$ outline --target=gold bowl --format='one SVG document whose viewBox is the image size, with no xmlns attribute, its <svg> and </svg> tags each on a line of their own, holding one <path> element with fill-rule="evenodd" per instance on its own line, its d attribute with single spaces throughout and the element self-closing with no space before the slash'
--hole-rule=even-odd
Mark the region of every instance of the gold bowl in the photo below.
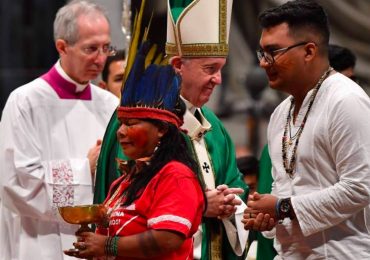
<svg viewBox="0 0 370 260">
<path fill-rule="evenodd" d="M 102 204 L 95 204 L 91 205 L 86 205 L 68 206 L 60 207 L 58 208 L 59 212 L 62 217 L 67 223 L 74 224 L 81 224 L 79 225 L 85 224 L 98 223 L 102 221 L 105 217 L 107 212 L 107 208 Z"/>
</svg>

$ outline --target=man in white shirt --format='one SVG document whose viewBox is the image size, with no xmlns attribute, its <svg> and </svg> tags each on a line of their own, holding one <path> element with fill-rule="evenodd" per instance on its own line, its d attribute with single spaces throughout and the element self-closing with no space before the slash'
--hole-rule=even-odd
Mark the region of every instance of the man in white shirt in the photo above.
<svg viewBox="0 0 370 260">
<path fill-rule="evenodd" d="M 366 93 L 354 82 L 340 73 L 336 73 L 329 65 L 328 55 L 329 33 L 327 17 L 322 7 L 313 1 L 297 0 L 265 11 L 258 17 L 263 28 L 260 40 L 261 49 L 257 52 L 261 67 L 266 70 L 271 88 L 286 92 L 291 95 L 278 106 L 271 117 L 268 129 L 268 145 L 272 163 L 272 172 L 273 182 L 271 195 L 255 193 L 249 196 L 248 208 L 244 215 L 245 228 L 264 231 L 266 236 L 275 238 L 275 248 L 278 253 L 277 259 L 370 259 L 370 206 L 370 140 L 368 136 L 370 132 L 370 124 L 368 118 L 370 111 L 370 100 Z"/>
<path fill-rule="evenodd" d="M 33 81 L 14 90 L 9 97 L 4 109 L 1 121 L 0 158 L 0 192 L 1 196 L 0 215 L 0 260 L 16 259 L 23 260 L 29 259 L 62 260 L 70 257 L 63 255 L 63 250 L 70 248 L 76 239 L 75 232 L 78 226 L 65 223 L 58 214 L 58 206 L 91 204 L 93 196 L 93 184 L 96 161 L 100 151 L 100 144 L 107 124 L 119 101 L 114 95 L 91 84 L 90 80 L 96 78 L 101 72 L 108 55 L 114 54 L 110 44 L 110 24 L 104 12 L 99 6 L 86 1 L 73 1 L 59 10 L 54 23 L 54 31 L 55 45 L 60 57 L 56 64 L 45 74 Z"/>
</svg>

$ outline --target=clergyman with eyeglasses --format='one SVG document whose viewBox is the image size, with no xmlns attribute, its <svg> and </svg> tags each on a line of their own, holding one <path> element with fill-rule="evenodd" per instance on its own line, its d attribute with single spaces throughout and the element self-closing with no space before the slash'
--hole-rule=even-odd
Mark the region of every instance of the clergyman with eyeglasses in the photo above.
<svg viewBox="0 0 370 260">
<path fill-rule="evenodd" d="M 93 200 L 92 186 L 97 158 L 100 151 L 100 141 L 103 137 L 107 124 L 119 101 L 113 94 L 89 83 L 100 74 L 108 56 L 115 53 L 110 44 L 110 25 L 104 10 L 89 1 L 73 1 L 59 9 L 54 22 L 54 31 L 55 45 L 60 58 L 48 72 L 31 82 L 14 90 L 10 95 L 3 111 L 0 129 L 0 193 L 1 197 L 0 214 L 0 260 L 27 260 L 31 259 L 46 260 L 60 260 L 70 258 L 63 254 L 63 250 L 71 247 L 76 238 L 74 233 L 79 226 L 65 223 L 57 212 L 57 207 L 71 205 L 92 204 Z"/>
<path fill-rule="evenodd" d="M 262 29 L 260 40 L 261 49 L 257 53 L 262 68 L 266 71 L 271 88 L 288 93 L 290 96 L 279 105 L 271 116 L 268 128 L 268 147 L 271 160 L 273 181 L 271 194 L 260 194 L 256 193 L 249 195 L 248 207 L 244 212 L 243 221 L 245 229 L 263 231 L 264 235 L 274 239 L 274 247 L 279 255 L 274 259 L 370 259 L 370 205 L 370 124 L 368 118 L 370 114 L 370 99 L 360 86 L 350 79 L 332 69 L 329 64 L 328 53 L 329 37 L 330 33 L 326 13 L 320 5 L 311 0 L 295 0 L 267 10 L 260 14 L 259 19 Z"/>
</svg>

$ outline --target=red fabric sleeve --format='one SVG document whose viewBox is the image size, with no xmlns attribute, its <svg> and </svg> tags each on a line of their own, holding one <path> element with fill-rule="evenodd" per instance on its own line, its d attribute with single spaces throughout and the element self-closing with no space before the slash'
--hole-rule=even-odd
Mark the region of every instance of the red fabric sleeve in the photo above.
<svg viewBox="0 0 370 260">
<path fill-rule="evenodd" d="M 192 236 L 196 231 L 201 221 L 204 204 L 202 191 L 199 183 L 194 173 L 186 166 L 178 162 L 170 162 L 159 172 L 144 191 L 150 193 L 150 196 L 144 196 L 147 198 L 144 203 L 146 204 L 148 223 L 148 228 L 168 230 L 176 231 L 181 233 L 188 237 Z"/>
</svg>

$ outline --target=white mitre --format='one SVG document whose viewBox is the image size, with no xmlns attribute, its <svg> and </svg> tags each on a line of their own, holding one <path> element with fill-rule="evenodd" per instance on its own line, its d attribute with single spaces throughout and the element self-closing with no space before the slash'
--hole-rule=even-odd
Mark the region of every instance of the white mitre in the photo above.
<svg viewBox="0 0 370 260">
<path fill-rule="evenodd" d="M 232 0 L 204 0 L 182 1 L 187 2 L 186 6 L 171 6 L 172 1 L 168 0 L 167 36 L 166 49 L 166 54 L 170 56 L 177 55 L 183 57 L 226 57 L 229 49 L 228 44 L 232 5 Z"/>
</svg>

